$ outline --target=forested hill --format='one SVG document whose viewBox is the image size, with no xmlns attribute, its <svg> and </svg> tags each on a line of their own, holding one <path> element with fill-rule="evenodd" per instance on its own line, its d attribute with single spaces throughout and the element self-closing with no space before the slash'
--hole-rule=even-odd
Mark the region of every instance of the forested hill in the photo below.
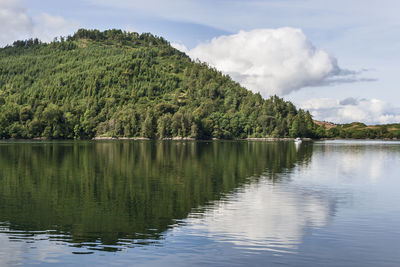
<svg viewBox="0 0 400 267">
<path fill-rule="evenodd" d="M 162 138 L 173 137 L 189 137 L 201 139 L 219 138 L 276 137 L 317 136 L 315 126 L 309 113 L 301 110 L 297 110 L 294 105 L 275 96 L 265 100 L 258 94 L 252 93 L 216 70 L 204 64 L 194 62 L 183 53 L 175 49 L 164 39 L 147 33 L 143 34 L 129 33 L 118 30 L 101 31 L 80 29 L 75 35 L 56 40 L 48 44 L 36 40 L 16 41 L 13 45 L 0 49 L 0 138 L 25 138 L 86 139 L 98 136 Z"/>
</svg>

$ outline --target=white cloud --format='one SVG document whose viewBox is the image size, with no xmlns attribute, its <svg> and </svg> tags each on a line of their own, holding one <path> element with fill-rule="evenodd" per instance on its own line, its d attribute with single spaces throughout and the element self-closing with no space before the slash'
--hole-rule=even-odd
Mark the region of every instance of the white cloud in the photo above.
<svg viewBox="0 0 400 267">
<path fill-rule="evenodd" d="M 191 58 L 200 60 L 208 63 L 219 70 L 229 75 L 235 80 L 254 92 L 259 92 L 265 97 L 275 94 L 284 95 L 307 86 L 325 85 L 340 82 L 352 82 L 356 80 L 356 72 L 340 69 L 335 58 L 324 51 L 315 47 L 307 38 L 301 29 L 285 27 L 276 29 L 258 29 L 250 31 L 241 31 L 237 34 L 215 38 L 207 43 L 203 43 L 187 52 Z"/>
<path fill-rule="evenodd" d="M 315 119 L 329 122 L 339 123 L 362 122 L 368 124 L 375 124 L 400 123 L 400 109 L 395 107 L 384 101 L 377 99 L 365 99 L 347 98 L 341 101 L 336 99 L 328 98 L 315 98 L 299 103 L 297 103 L 301 108 L 309 110 Z"/>
<path fill-rule="evenodd" d="M 30 16 L 25 6 L 24 1 L 18 0 L 1 0 L 0 5 L 0 46 L 11 44 L 17 39 L 38 38 L 44 41 L 51 41 L 54 37 L 58 36 L 71 34 L 78 28 L 78 24 L 72 21 L 69 21 L 59 16 L 55 16 L 45 13 L 34 17 Z"/>
<path fill-rule="evenodd" d="M 175 43 L 171 43 L 171 46 L 177 49 L 177 50 L 181 50 L 180 51 L 185 53 L 188 54 L 189 52 L 188 48 L 183 44 L 182 43 L 178 43 L 174 42 Z"/>
</svg>

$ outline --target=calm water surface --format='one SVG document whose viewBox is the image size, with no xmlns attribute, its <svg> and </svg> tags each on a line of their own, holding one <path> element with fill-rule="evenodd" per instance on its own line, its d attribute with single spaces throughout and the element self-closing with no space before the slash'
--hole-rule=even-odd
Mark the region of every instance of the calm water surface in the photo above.
<svg viewBox="0 0 400 267">
<path fill-rule="evenodd" d="M 400 266 L 400 142 L 366 141 L 348 141 L 304 142 L 299 146 L 289 142 L 117 142 L 0 142 L 0 266 L 52 266 L 56 264 L 67 266 L 110 266 L 114 265 L 141 266 L 194 266 L 198 265 L 225 266 L 245 265 L 252 266 Z"/>
</svg>

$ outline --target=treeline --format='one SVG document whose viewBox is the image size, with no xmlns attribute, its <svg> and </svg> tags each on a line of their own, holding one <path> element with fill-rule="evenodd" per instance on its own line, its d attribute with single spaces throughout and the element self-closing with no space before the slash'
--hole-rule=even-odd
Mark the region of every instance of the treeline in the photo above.
<svg viewBox="0 0 400 267">
<path fill-rule="evenodd" d="M 275 96 L 265 100 L 258 94 L 252 93 L 216 70 L 204 64 L 193 61 L 183 53 L 175 49 L 164 39 L 147 33 L 141 34 L 124 32 L 120 30 L 99 31 L 82 29 L 72 36 L 58 38 L 48 44 L 35 39 L 24 41 L 16 41 L 13 45 L 0 49 L 0 138 L 88 139 L 98 136 L 161 138 L 176 137 L 190 137 L 198 139 L 220 138 L 225 139 L 253 137 L 322 137 L 325 132 L 315 125 L 309 112 L 298 110 L 293 104 Z"/>
</svg>

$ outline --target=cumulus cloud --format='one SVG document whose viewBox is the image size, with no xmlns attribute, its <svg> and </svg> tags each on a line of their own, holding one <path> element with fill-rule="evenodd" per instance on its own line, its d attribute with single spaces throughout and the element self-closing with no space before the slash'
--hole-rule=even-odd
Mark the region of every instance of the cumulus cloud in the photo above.
<svg viewBox="0 0 400 267">
<path fill-rule="evenodd" d="M 230 76 L 241 84 L 254 92 L 259 92 L 266 97 L 274 94 L 285 95 L 303 87 L 327 85 L 335 83 L 356 81 L 357 72 L 341 69 L 338 65 L 337 60 L 326 52 L 315 47 L 307 38 L 301 29 L 285 27 L 276 29 L 258 29 L 250 31 L 241 31 L 237 34 L 215 38 L 209 42 L 203 43 L 188 51 L 190 57 L 207 63 Z"/>
<path fill-rule="evenodd" d="M 78 28 L 78 24 L 67 20 L 59 16 L 53 16 L 47 13 L 43 13 L 37 16 L 30 16 L 25 6 L 24 0 L 0 0 L 0 46 L 2 46 L 13 43 L 16 39 L 38 38 L 44 41 L 51 41 L 55 36 L 68 35 Z"/>
<path fill-rule="evenodd" d="M 301 108 L 309 110 L 315 119 L 329 122 L 339 123 L 362 122 L 368 124 L 375 124 L 400 123 L 400 109 L 393 106 L 388 102 L 377 99 L 357 99 L 353 97 L 340 100 L 329 98 L 310 99 L 301 103 L 297 103 Z"/>
</svg>

